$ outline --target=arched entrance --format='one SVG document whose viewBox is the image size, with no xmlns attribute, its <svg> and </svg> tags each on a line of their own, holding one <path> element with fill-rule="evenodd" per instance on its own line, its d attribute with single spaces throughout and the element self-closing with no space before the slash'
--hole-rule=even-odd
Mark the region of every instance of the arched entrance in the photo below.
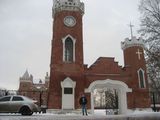
<svg viewBox="0 0 160 120">
<path fill-rule="evenodd" d="M 118 99 L 119 114 L 125 114 L 127 111 L 127 92 L 132 92 L 132 89 L 128 88 L 127 84 L 124 83 L 124 82 L 116 80 L 112 80 L 108 79 L 106 80 L 97 80 L 91 83 L 89 87 L 86 89 L 85 90 L 86 93 L 90 93 L 91 95 L 91 111 L 93 115 L 94 113 L 94 94 L 93 94 L 95 89 L 100 88 L 109 88 L 113 89 L 113 88 L 117 91 Z"/>
<path fill-rule="evenodd" d="M 118 114 L 119 109 L 118 104 L 118 91 L 116 89 L 107 87 L 103 87 L 101 88 L 95 88 L 94 93 L 93 91 L 94 105 L 94 110 L 99 110 L 104 111 L 106 112 L 102 114 L 114 115 L 112 114 Z"/>
</svg>

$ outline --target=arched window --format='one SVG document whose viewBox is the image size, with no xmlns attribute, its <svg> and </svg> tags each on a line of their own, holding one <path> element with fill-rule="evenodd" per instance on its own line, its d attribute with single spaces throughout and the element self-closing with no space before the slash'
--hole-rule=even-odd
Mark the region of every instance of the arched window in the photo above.
<svg viewBox="0 0 160 120">
<path fill-rule="evenodd" d="M 141 69 L 139 69 L 138 72 L 139 84 L 140 88 L 145 88 L 145 82 L 144 71 Z"/>
<path fill-rule="evenodd" d="M 73 62 L 73 42 L 71 38 L 69 36 L 65 41 L 65 57 L 64 55 L 65 59 L 65 62 Z"/>
</svg>

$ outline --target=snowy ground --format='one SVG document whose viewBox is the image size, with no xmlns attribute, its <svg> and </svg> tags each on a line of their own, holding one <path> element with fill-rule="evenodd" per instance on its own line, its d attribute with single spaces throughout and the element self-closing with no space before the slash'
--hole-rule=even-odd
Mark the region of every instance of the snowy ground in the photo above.
<svg viewBox="0 0 160 120">
<path fill-rule="evenodd" d="M 73 114 L 58 114 L 60 115 L 56 114 L 34 114 L 31 116 L 22 116 L 19 114 L 0 114 L 0 120 L 160 120 L 160 112 L 155 113 L 151 112 L 136 112 L 131 114 L 123 115 L 104 115 L 103 112 L 96 112 L 96 114 L 95 115 L 81 116 L 83 115 Z"/>
</svg>

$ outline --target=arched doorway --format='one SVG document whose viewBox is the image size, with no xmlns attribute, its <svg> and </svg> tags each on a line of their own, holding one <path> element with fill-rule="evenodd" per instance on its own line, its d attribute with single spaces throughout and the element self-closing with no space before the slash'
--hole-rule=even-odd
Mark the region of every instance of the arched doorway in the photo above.
<svg viewBox="0 0 160 120">
<path fill-rule="evenodd" d="M 127 84 L 124 83 L 124 82 L 116 80 L 112 80 L 109 79 L 105 80 L 97 80 L 91 83 L 87 89 L 85 89 L 86 94 L 87 93 L 90 93 L 91 95 L 91 111 L 93 115 L 94 113 L 94 106 L 95 108 L 94 104 L 95 106 L 94 101 L 94 90 L 99 88 L 103 89 L 101 88 L 106 88 L 115 89 L 117 91 L 118 99 L 118 104 L 119 114 L 125 114 L 127 111 L 127 92 L 132 92 L 132 89 L 128 88 Z"/>
<path fill-rule="evenodd" d="M 93 92 L 94 106 L 94 110 L 103 111 L 103 114 L 113 115 L 114 114 L 118 114 L 119 109 L 118 104 L 118 91 L 116 89 L 107 87 L 104 87 L 100 88 L 95 88 L 95 90 Z"/>
</svg>

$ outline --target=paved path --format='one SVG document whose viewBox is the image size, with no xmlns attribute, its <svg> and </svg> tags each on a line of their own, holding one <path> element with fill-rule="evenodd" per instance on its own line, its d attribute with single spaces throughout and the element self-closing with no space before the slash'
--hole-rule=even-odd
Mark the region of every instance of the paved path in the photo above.
<svg viewBox="0 0 160 120">
<path fill-rule="evenodd" d="M 92 116 L 92 115 L 87 116 L 75 115 L 61 115 L 45 114 L 35 114 L 31 116 L 22 116 L 18 114 L 0 114 L 0 120 L 160 120 L 160 113 L 154 113 L 150 114 L 142 114 L 126 115 L 114 115 L 104 116 L 96 115 Z"/>
</svg>

